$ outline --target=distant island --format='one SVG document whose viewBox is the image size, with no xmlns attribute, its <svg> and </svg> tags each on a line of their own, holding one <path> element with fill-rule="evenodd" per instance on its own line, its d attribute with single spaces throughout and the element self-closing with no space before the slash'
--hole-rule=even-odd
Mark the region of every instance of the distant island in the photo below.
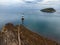
<svg viewBox="0 0 60 45">
<path fill-rule="evenodd" d="M 40 10 L 40 11 L 48 13 L 53 13 L 57 11 L 53 8 L 47 8 Z"/>
</svg>

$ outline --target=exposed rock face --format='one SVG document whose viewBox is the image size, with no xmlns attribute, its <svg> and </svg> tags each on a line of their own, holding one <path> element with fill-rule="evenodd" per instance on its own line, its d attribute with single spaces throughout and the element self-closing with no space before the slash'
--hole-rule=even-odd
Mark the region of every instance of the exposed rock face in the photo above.
<svg viewBox="0 0 60 45">
<path fill-rule="evenodd" d="M 15 26 L 11 24 L 7 24 L 3 29 L 1 33 L 0 31 L 0 45 L 18 45 L 18 34 L 17 31 L 19 26 L 20 28 L 20 33 L 21 45 L 60 45 L 60 44 L 56 43 L 55 41 L 49 40 L 48 39 L 41 36 L 31 31 L 24 26 L 22 25 L 18 26 L 20 25 Z"/>
<path fill-rule="evenodd" d="M 14 26 L 12 24 L 8 23 L 9 24 L 5 24 L 7 25 L 3 28 L 2 33 L 2 40 L 1 43 L 2 41 L 1 45 L 18 45 L 17 35 L 17 31 L 16 33 Z"/>
<path fill-rule="evenodd" d="M 53 8 L 46 8 L 41 10 L 42 12 L 53 13 L 57 11 Z"/>
</svg>

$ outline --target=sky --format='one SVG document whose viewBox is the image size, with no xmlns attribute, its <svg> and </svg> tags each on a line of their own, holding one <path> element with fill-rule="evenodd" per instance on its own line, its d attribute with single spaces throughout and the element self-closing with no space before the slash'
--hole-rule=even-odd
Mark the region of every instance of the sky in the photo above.
<svg viewBox="0 0 60 45">
<path fill-rule="evenodd" d="M 54 2 L 60 1 L 58 0 L 0 0 L 0 5 L 11 5 L 21 3 L 19 4 L 26 3 L 36 3 L 34 4 L 42 2 L 43 3 Z"/>
<path fill-rule="evenodd" d="M 26 7 L 31 8 L 31 7 L 38 8 L 39 6 L 39 9 L 42 4 L 42 6 L 47 5 L 55 7 L 53 6 L 58 7 L 59 7 L 60 2 L 59 4 L 60 0 L 0 0 L 0 9 L 4 9 L 3 10 L 7 8 L 7 9 L 11 8 L 10 9 L 14 7 L 14 8 L 17 7 L 24 7 L 28 8 Z"/>
<path fill-rule="evenodd" d="M 0 0 L 0 9 L 12 8 L 12 7 L 16 8 L 14 7 L 23 7 L 24 6 L 29 8 L 33 7 L 37 8 L 38 6 L 40 9 L 40 5 L 48 5 L 52 6 L 59 7 L 60 2 L 59 4 L 60 0 Z"/>
<path fill-rule="evenodd" d="M 42 4 L 42 6 L 47 5 L 52 6 L 59 7 L 60 2 L 59 4 L 60 0 L 0 0 L 0 9 L 4 9 L 3 10 L 7 8 L 7 9 L 11 8 L 10 9 L 14 7 L 14 8 L 17 7 L 24 7 L 28 8 L 26 7 L 31 8 L 31 7 L 38 8 L 39 6 L 39 9 Z"/>
</svg>

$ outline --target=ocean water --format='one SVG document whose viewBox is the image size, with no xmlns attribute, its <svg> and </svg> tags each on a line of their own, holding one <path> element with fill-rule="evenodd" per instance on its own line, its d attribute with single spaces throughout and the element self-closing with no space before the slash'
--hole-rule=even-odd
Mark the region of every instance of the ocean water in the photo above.
<svg viewBox="0 0 60 45">
<path fill-rule="evenodd" d="M 28 16 L 24 15 L 25 17 L 25 20 L 24 25 L 30 29 L 34 32 L 36 32 L 41 35 L 49 38 L 50 39 L 51 39 L 55 40 L 59 42 L 60 40 L 60 16 L 59 12 L 51 13 L 46 13 L 42 12 L 38 9 L 33 11 L 37 11 L 37 13 L 32 11 L 32 15 L 30 12 L 30 15 L 26 15 Z M 30 8 L 30 10 L 31 10 L 31 9 Z"/>
<path fill-rule="evenodd" d="M 20 7 L 14 7 L 2 9 L 0 9 L 1 10 L 0 13 L 0 28 L 2 29 L 3 26 L 7 23 L 13 23 L 14 25 L 21 24 L 21 16 L 24 15 L 25 20 L 24 21 L 24 25 L 29 29 L 32 31 L 37 33 L 45 37 L 48 37 L 49 38 L 57 41 L 60 42 L 60 8 L 55 6 L 51 6 L 51 7 L 52 7 L 57 11 L 54 13 L 45 13 L 40 11 L 40 10 L 45 8 L 50 7 L 50 6 L 46 5 L 39 5 L 41 6 L 32 7 L 34 6 L 30 7 L 22 7 L 24 6 Z"/>
</svg>

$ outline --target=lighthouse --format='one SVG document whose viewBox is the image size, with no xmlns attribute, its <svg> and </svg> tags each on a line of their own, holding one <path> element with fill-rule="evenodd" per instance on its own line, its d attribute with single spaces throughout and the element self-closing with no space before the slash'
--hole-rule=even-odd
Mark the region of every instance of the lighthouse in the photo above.
<svg viewBox="0 0 60 45">
<path fill-rule="evenodd" d="M 22 15 L 21 22 L 22 20 L 22 26 L 24 23 L 24 15 Z"/>
</svg>

